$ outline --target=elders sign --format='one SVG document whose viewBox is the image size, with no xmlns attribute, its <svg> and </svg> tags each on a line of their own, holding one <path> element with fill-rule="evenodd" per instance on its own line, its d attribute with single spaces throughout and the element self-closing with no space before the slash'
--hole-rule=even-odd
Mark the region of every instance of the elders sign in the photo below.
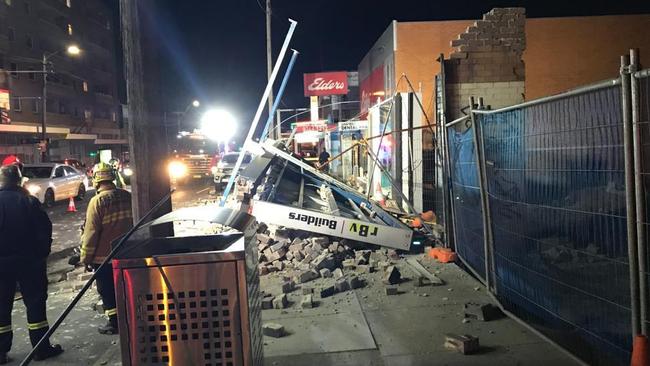
<svg viewBox="0 0 650 366">
<path fill-rule="evenodd" d="M 348 85 L 347 72 L 343 71 L 344 72 L 334 72 L 314 73 L 304 74 L 304 95 L 308 97 L 313 96 L 338 95 L 348 93 Z"/>
</svg>

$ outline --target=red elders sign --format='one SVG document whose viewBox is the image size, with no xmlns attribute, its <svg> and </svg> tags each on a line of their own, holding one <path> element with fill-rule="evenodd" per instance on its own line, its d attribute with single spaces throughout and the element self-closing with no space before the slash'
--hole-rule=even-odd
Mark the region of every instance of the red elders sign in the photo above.
<svg viewBox="0 0 650 366">
<path fill-rule="evenodd" d="M 327 72 L 323 73 L 316 73 L 304 74 L 304 95 L 308 97 L 311 96 L 322 96 L 327 95 L 348 94 L 348 85 L 347 72 Z"/>
</svg>

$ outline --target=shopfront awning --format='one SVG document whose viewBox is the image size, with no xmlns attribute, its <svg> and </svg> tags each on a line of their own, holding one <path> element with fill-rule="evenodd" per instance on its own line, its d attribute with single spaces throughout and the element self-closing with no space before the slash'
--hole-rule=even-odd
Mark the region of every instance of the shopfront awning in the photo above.
<svg viewBox="0 0 650 366">
<path fill-rule="evenodd" d="M 93 140 L 97 139 L 97 135 L 95 134 L 77 134 L 71 133 L 66 136 L 66 140 Z"/>
<path fill-rule="evenodd" d="M 95 139 L 95 144 L 98 145 L 127 145 L 128 141 L 125 139 Z"/>
<path fill-rule="evenodd" d="M 41 130 L 39 125 L 31 124 L 15 124 L 0 124 L 0 132 L 13 133 L 40 133 Z M 48 135 L 49 134 L 70 134 L 70 128 L 58 127 L 47 127 L 46 131 Z"/>
</svg>

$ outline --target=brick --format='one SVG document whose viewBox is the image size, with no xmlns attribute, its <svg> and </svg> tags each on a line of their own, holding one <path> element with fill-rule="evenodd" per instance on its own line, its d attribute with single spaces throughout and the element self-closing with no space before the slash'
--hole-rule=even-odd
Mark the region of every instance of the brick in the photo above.
<svg viewBox="0 0 650 366">
<path fill-rule="evenodd" d="M 284 262 L 280 260 L 277 260 L 272 263 L 272 264 L 278 271 L 282 271 L 284 268 Z"/>
<path fill-rule="evenodd" d="M 258 267 L 259 275 L 267 275 L 269 273 L 268 268 L 264 265 L 259 265 Z"/>
<path fill-rule="evenodd" d="M 304 255 L 299 251 L 293 253 L 294 257 L 297 261 L 300 261 L 304 259 Z"/>
<path fill-rule="evenodd" d="M 264 255 L 267 259 L 267 261 L 274 262 L 272 261 L 278 260 L 284 257 L 287 251 L 283 248 L 276 251 L 272 251 L 270 247 L 264 251 Z"/>
<path fill-rule="evenodd" d="M 385 287 L 385 293 L 387 296 L 391 296 L 398 295 L 398 288 L 396 287 Z"/>
<path fill-rule="evenodd" d="M 368 274 L 374 272 L 372 267 L 368 265 L 360 265 L 356 266 L 356 271 L 361 274 Z"/>
<path fill-rule="evenodd" d="M 270 246 L 270 249 L 274 252 L 276 252 L 282 249 L 284 249 L 289 245 L 288 240 L 281 240 L 276 243 Z"/>
<path fill-rule="evenodd" d="M 300 283 L 305 283 L 313 280 L 319 277 L 319 273 L 314 270 L 307 270 L 300 273 L 297 278 L 297 282 Z"/>
<path fill-rule="evenodd" d="M 468 57 L 468 53 L 466 52 L 455 52 L 450 55 L 450 57 L 453 59 L 465 59 Z"/>
<path fill-rule="evenodd" d="M 468 44 L 468 41 L 470 40 L 460 39 L 453 39 L 455 40 L 451 40 L 450 45 L 452 47 L 459 47 L 459 46 Z"/>
<path fill-rule="evenodd" d="M 476 39 L 477 39 L 477 37 L 476 33 L 463 33 L 459 35 L 459 39 L 465 40 Z"/>
<path fill-rule="evenodd" d="M 80 281 L 87 282 L 93 275 L 93 273 L 91 272 L 86 272 L 79 274 L 77 278 Z"/>
<path fill-rule="evenodd" d="M 288 293 L 292 292 L 295 288 L 295 282 L 293 281 L 287 281 L 282 284 L 282 292 L 284 293 Z"/>
<path fill-rule="evenodd" d="M 313 288 L 307 287 L 302 287 L 302 294 L 305 295 L 309 294 L 313 294 L 314 291 Z"/>
<path fill-rule="evenodd" d="M 267 244 L 271 244 L 273 243 L 273 239 L 269 236 L 263 233 L 259 233 L 257 234 L 256 235 L 257 239 L 260 243 L 264 245 Z"/>
<path fill-rule="evenodd" d="M 285 335 L 284 327 L 282 325 L 275 323 L 267 323 L 263 325 L 263 335 L 270 336 L 270 337 L 279 338 Z"/>
<path fill-rule="evenodd" d="M 398 284 L 400 282 L 401 278 L 401 274 L 399 270 L 394 266 L 389 266 L 386 270 L 382 279 L 383 283 L 390 285 Z"/>
<path fill-rule="evenodd" d="M 272 309 L 273 307 L 273 303 L 274 297 L 272 296 L 267 296 L 262 299 L 262 309 Z"/>
<path fill-rule="evenodd" d="M 464 303 L 464 318 L 476 319 L 482 321 L 489 321 L 501 318 L 503 315 L 500 309 L 492 304 L 488 303 L 482 304 L 472 302 Z"/>
<path fill-rule="evenodd" d="M 301 308 L 312 308 L 314 307 L 313 296 L 312 294 L 308 294 L 303 297 L 300 304 Z"/>
<path fill-rule="evenodd" d="M 478 337 L 474 337 L 470 335 L 458 335 L 448 333 L 450 334 L 445 334 L 445 342 L 444 346 L 446 348 L 458 351 L 460 353 L 465 355 L 474 353 L 478 351 L 480 347 Z"/>
<path fill-rule="evenodd" d="M 336 290 L 336 292 L 340 292 L 338 293 L 344 292 L 350 289 L 349 284 L 345 278 L 341 278 L 336 281 L 334 286 Z"/>
<path fill-rule="evenodd" d="M 340 268 L 336 268 L 333 272 L 333 277 L 336 279 L 340 278 L 344 276 L 343 272 Z"/>
<path fill-rule="evenodd" d="M 328 268 L 324 268 L 319 271 L 321 277 L 326 278 L 332 277 L 332 273 Z"/>
<path fill-rule="evenodd" d="M 329 287 L 322 288 L 320 291 L 320 297 L 323 298 L 325 298 L 334 295 L 336 291 L 334 286 L 327 286 Z"/>
<path fill-rule="evenodd" d="M 350 289 L 354 289 L 361 288 L 364 286 L 364 282 L 359 277 L 355 276 L 351 276 L 351 277 L 347 279 L 348 284 L 350 288 Z"/>
<path fill-rule="evenodd" d="M 263 233 L 267 231 L 268 230 L 268 226 L 264 223 L 259 223 L 256 232 L 259 233 Z"/>
<path fill-rule="evenodd" d="M 342 262 L 343 269 L 353 269 L 355 268 L 355 264 L 354 259 L 347 259 Z"/>
<path fill-rule="evenodd" d="M 333 242 L 333 243 L 329 245 L 328 250 L 331 253 L 336 253 L 338 252 L 339 244 L 338 242 Z"/>
<path fill-rule="evenodd" d="M 328 237 L 315 237 L 311 239 L 311 242 L 317 245 L 319 245 L 323 248 L 327 248 L 330 242 Z"/>
<path fill-rule="evenodd" d="M 333 270 L 336 266 L 336 261 L 333 255 L 328 253 L 329 252 L 324 252 L 326 253 L 321 254 L 311 262 L 315 269 L 320 270 L 324 268 L 326 268 L 330 270 Z"/>
<path fill-rule="evenodd" d="M 288 303 L 287 297 L 286 294 L 282 294 L 277 296 L 272 300 L 274 310 L 275 309 L 283 309 L 287 307 Z"/>
</svg>

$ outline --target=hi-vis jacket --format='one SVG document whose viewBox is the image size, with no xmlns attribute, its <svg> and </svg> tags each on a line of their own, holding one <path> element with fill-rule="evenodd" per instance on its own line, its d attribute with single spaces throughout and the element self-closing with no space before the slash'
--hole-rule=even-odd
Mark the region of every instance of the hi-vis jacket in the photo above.
<svg viewBox="0 0 650 366">
<path fill-rule="evenodd" d="M 132 228 L 133 224 L 131 200 L 131 195 L 128 191 L 114 187 L 107 189 L 100 189 L 89 203 L 86 215 L 86 219 L 82 236 L 81 262 L 85 264 L 101 264 L 106 258 L 111 250 L 111 243 Z"/>
</svg>

